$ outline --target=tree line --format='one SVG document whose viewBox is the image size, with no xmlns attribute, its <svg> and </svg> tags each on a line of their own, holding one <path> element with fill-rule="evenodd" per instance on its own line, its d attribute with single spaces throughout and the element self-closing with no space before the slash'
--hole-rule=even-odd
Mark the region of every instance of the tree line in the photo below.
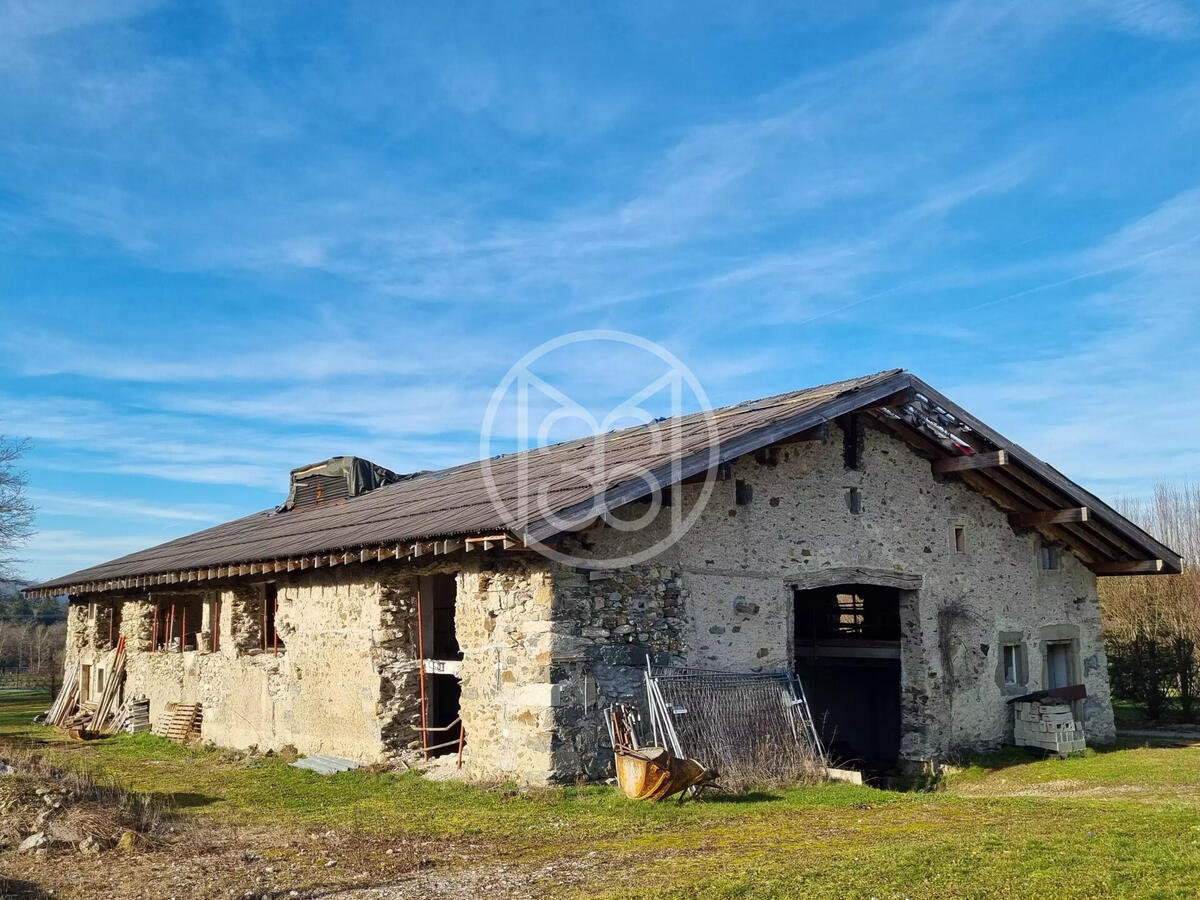
<svg viewBox="0 0 1200 900">
<path fill-rule="evenodd" d="M 1122 503 L 1122 512 L 1183 556 L 1185 570 L 1180 576 L 1137 576 L 1104 578 L 1098 583 L 1113 695 L 1143 704 L 1150 718 L 1157 721 L 1173 709 L 1186 721 L 1194 721 L 1200 709 L 1200 509 L 1200 483 L 1182 485 L 1158 485 L 1151 499 Z"/>
</svg>

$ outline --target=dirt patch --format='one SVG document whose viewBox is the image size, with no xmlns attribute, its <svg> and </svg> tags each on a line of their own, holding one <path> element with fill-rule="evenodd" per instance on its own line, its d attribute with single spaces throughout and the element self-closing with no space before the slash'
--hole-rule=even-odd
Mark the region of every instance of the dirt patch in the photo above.
<svg viewBox="0 0 1200 900">
<path fill-rule="evenodd" d="M 40 857 L 8 850 L 0 852 L 0 868 L 12 879 L 43 893 L 68 898 L 180 898 L 203 897 L 254 898 L 310 898 L 346 895 L 347 891 L 399 883 L 419 871 L 436 866 L 433 854 L 441 854 L 442 864 L 453 864 L 448 843 L 366 838 L 341 834 L 281 834 L 279 829 L 197 826 L 170 836 L 153 847 L 139 848 L 127 853 L 116 850 L 89 857 L 69 850 L 54 850 Z"/>
</svg>

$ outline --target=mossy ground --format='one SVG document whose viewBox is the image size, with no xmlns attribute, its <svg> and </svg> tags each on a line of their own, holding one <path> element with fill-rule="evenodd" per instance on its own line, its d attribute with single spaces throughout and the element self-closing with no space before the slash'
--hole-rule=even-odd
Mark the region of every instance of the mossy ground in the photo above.
<svg viewBox="0 0 1200 900">
<path fill-rule="evenodd" d="M 593 786 L 524 792 L 425 780 L 413 774 L 355 772 L 326 777 L 288 767 L 282 759 L 179 746 L 148 735 L 124 736 L 81 744 L 64 740 L 52 730 L 28 724 L 31 715 L 46 706 L 44 699 L 0 697 L 0 745 L 35 746 L 64 763 L 104 774 L 138 791 L 162 795 L 188 816 L 225 827 L 333 830 L 365 837 L 446 841 L 446 853 L 431 860 L 436 868 L 501 866 L 517 872 L 588 861 L 575 879 L 552 894 L 597 897 L 997 897 L 1200 896 L 1200 747 L 1162 748 L 1132 746 L 1047 761 L 1013 750 L 978 760 L 952 777 L 935 793 L 903 794 L 841 784 L 768 792 L 689 803 L 635 804 L 608 787 Z"/>
</svg>

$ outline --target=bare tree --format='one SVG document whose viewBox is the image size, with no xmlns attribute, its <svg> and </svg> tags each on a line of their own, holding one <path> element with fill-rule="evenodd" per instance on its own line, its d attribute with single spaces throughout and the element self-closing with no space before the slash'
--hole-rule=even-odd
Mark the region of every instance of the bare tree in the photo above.
<svg viewBox="0 0 1200 900">
<path fill-rule="evenodd" d="M 1114 689 L 1145 703 L 1151 718 L 1158 719 L 1169 696 L 1176 697 L 1183 718 L 1192 719 L 1200 699 L 1200 483 L 1180 486 L 1159 485 L 1151 500 L 1121 504 L 1125 513 L 1183 555 L 1186 570 L 1178 577 L 1145 576 L 1102 579 L 1100 585 L 1102 613 L 1109 644 Z"/>
<path fill-rule="evenodd" d="M 10 578 L 14 576 L 14 560 L 10 554 L 32 534 L 33 508 L 26 496 L 25 490 L 27 481 L 25 473 L 16 467 L 27 445 L 24 441 L 0 435 L 0 578 Z"/>
</svg>

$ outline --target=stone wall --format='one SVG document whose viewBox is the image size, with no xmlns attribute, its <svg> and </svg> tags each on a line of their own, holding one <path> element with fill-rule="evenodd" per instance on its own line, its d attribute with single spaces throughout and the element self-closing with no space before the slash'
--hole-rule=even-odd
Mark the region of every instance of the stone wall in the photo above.
<svg viewBox="0 0 1200 900">
<path fill-rule="evenodd" d="M 203 709 L 202 738 L 226 747 L 277 750 L 289 745 L 306 754 L 328 753 L 370 762 L 382 760 L 412 743 L 416 736 L 409 726 L 419 719 L 415 691 L 415 654 L 411 653 L 410 613 L 403 579 L 378 567 L 349 568 L 287 577 L 277 581 L 279 651 L 262 648 L 262 586 L 241 584 L 209 592 L 132 594 L 124 599 L 121 625 L 128 651 L 125 695 L 149 697 L 152 725 L 160 722 L 171 702 L 201 702 Z M 189 597 L 220 598 L 219 650 L 153 651 L 150 647 L 155 604 Z M 88 626 L 86 602 L 72 602 L 69 613 L 67 666 L 94 662 L 103 649 L 99 634 Z"/>
<path fill-rule="evenodd" d="M 613 576 L 611 593 L 604 595 L 604 575 L 560 574 L 556 600 L 570 616 L 593 661 L 610 654 L 643 664 L 646 651 L 707 668 L 764 670 L 792 665 L 792 584 L 822 570 L 851 566 L 920 576 L 922 589 L 905 595 L 902 605 L 902 756 L 924 760 L 1000 744 L 1011 727 L 1004 686 L 995 678 L 1003 633 L 1020 635 L 1028 657 L 1028 679 L 1021 691 L 1043 687 L 1045 645 L 1075 635 L 1079 673 L 1090 694 L 1083 709 L 1090 741 L 1111 741 L 1114 731 L 1094 575 L 1069 552 L 1062 552 L 1059 570 L 1040 570 L 1040 535 L 1013 532 L 1002 510 L 955 478 L 935 478 L 928 463 L 895 437 L 873 428 L 864 428 L 860 468 L 845 468 L 841 430 L 833 425 L 826 440 L 783 446 L 771 463 L 744 456 L 733 463 L 731 479 L 716 483 L 707 507 L 687 536 L 652 559 Z M 575 554 L 603 558 L 633 552 L 664 533 L 663 514 L 647 536 L 602 527 L 581 534 L 568 548 Z M 608 671 L 593 665 L 603 703 L 638 693 L 630 670 Z M 594 770 L 588 759 L 604 760 L 603 745 L 586 746 L 598 730 L 584 727 L 559 738 L 577 743 L 583 769 Z M 698 500 L 699 485 L 675 490 L 673 500 L 687 510 Z M 955 552 L 953 526 L 966 526 L 966 553 Z M 846 494 L 857 488 L 860 513 L 852 514 Z M 742 506 L 736 502 L 737 482 L 752 499 Z M 652 605 L 661 596 L 664 613 Z"/>
<path fill-rule="evenodd" d="M 280 576 L 278 630 L 284 646 L 278 656 L 261 650 L 261 590 L 252 585 L 221 586 L 218 651 L 151 652 L 148 647 L 154 595 L 128 594 L 120 627 L 130 646 L 128 695 L 148 695 L 155 722 L 171 701 L 198 701 L 204 705 L 204 737 L 222 745 L 336 754 L 370 762 L 419 747 L 416 597 L 421 574 L 455 572 L 457 637 L 463 654 L 461 712 L 466 728 L 468 774 L 480 780 L 563 781 L 607 775 L 611 761 L 601 710 L 614 701 L 639 702 L 646 660 L 717 668 L 769 670 L 792 666 L 792 586 L 818 573 L 847 566 L 910 575 L 920 587 L 902 594 L 902 755 L 910 760 L 943 757 L 960 749 L 996 746 L 1011 728 L 999 666 L 1002 642 L 1020 640 L 1026 692 L 1045 685 L 1047 646 L 1070 641 L 1089 697 L 1082 708 L 1090 741 L 1105 741 L 1114 735 L 1094 576 L 1067 551 L 1056 571 L 1039 569 L 1040 536 L 1012 531 L 1003 512 L 956 479 L 939 479 L 908 446 L 875 428 L 864 428 L 859 469 L 845 468 L 841 430 L 833 425 L 826 440 L 786 445 L 772 458 L 735 460 L 730 480 L 716 483 L 708 505 L 688 535 L 650 560 L 614 570 L 591 571 L 554 563 L 532 553 L 471 552 L 421 566 L 387 563 L 338 567 Z M 640 550 L 666 532 L 664 515 L 646 532 L 631 534 L 603 526 L 573 537 L 566 548 L 576 555 L 607 559 Z M 86 618 L 86 603 L 72 603 L 68 619 L 68 666 L 94 657 L 103 640 Z M 672 501 L 685 513 L 697 502 L 700 486 L 676 487 Z M 966 527 L 966 552 L 955 551 L 953 526 Z M 848 489 L 857 489 L 860 512 L 850 511 Z"/>
</svg>

